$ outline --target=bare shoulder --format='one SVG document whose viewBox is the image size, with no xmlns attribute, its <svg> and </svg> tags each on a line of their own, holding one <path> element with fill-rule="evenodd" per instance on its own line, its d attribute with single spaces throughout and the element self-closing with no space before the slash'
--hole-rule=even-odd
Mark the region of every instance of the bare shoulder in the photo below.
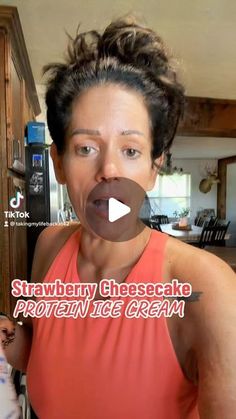
<svg viewBox="0 0 236 419">
<path fill-rule="evenodd" d="M 182 281 L 190 282 L 193 288 L 198 288 L 206 291 L 214 289 L 223 291 L 236 286 L 236 276 L 232 269 L 222 260 L 211 253 L 193 246 L 187 244 L 175 239 L 169 238 L 167 245 L 166 257 L 170 267 L 171 277 L 176 278 Z"/>
<path fill-rule="evenodd" d="M 193 291 L 201 294 L 197 300 L 199 304 L 191 304 L 192 313 L 198 317 L 206 315 L 206 309 L 208 314 L 215 312 L 211 319 L 208 315 L 207 321 L 209 322 L 221 316 L 225 312 L 232 309 L 236 313 L 236 275 L 232 269 L 221 259 L 206 251 L 184 243 L 171 239 L 168 245 L 169 247 L 168 252 L 171 256 L 171 270 L 172 276 L 178 279 L 182 282 L 189 282 L 192 286 Z"/>
<path fill-rule="evenodd" d="M 192 338 L 192 344 L 194 340 L 199 343 L 199 336 L 203 336 L 209 332 L 209 327 L 213 327 L 213 323 L 218 326 L 223 324 L 222 320 L 227 323 L 233 314 L 236 327 L 236 275 L 230 267 L 222 260 L 211 253 L 193 246 L 187 244 L 173 238 L 169 238 L 167 243 L 166 254 L 166 266 L 168 266 L 168 275 L 170 279 L 178 279 L 179 282 L 187 282 L 191 284 L 192 288 L 192 296 L 185 298 L 185 321 L 182 323 L 184 327 L 188 327 Z"/>
<path fill-rule="evenodd" d="M 186 302 L 185 311 L 185 319 L 182 324 L 184 336 L 187 332 L 191 346 L 197 362 L 197 373 L 199 384 L 199 408 L 200 416 L 204 418 L 218 418 L 222 417 L 229 418 L 234 417 L 236 406 L 235 392 L 236 384 L 236 359 L 235 355 L 236 341 L 236 276 L 232 269 L 220 259 L 206 251 L 187 245 L 171 238 L 167 246 L 167 255 L 171 269 L 172 276 L 182 282 L 187 282 L 191 283 L 193 291 L 198 293 L 198 298 Z"/>
<path fill-rule="evenodd" d="M 34 253 L 33 266 L 32 264 L 31 282 L 41 282 L 45 276 L 51 264 L 60 250 L 71 234 L 78 229 L 80 225 L 77 221 L 67 226 L 63 225 L 50 226 L 44 229 L 40 234 L 37 241 Z"/>
</svg>

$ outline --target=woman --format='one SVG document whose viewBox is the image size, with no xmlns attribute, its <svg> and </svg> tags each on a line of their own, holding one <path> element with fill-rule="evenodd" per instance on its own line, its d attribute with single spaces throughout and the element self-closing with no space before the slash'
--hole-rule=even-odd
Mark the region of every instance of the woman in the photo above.
<svg viewBox="0 0 236 419">
<path fill-rule="evenodd" d="M 236 379 L 235 339 L 236 335 L 235 274 L 219 258 L 146 227 L 127 241 L 107 240 L 94 231 L 87 216 L 87 202 L 91 192 L 100 184 L 109 189 L 111 183 L 117 185 L 121 177 L 134 182 L 146 191 L 152 189 L 165 151 L 170 147 L 183 106 L 183 88 L 178 82 L 162 41 L 153 31 L 138 25 L 133 21 L 125 19 L 111 23 L 101 36 L 95 31 L 77 36 L 70 44 L 67 63 L 49 65 L 46 69 L 50 74 L 46 96 L 48 125 L 52 139 L 51 153 L 58 182 L 67 186 L 71 202 L 80 221 L 68 227 L 58 226 L 45 229 L 38 239 L 33 266 L 32 281 L 54 282 L 58 277 L 65 283 L 98 283 L 105 278 L 128 284 L 161 282 L 168 285 L 176 277 L 181 283 L 190 282 L 193 292 L 191 298 L 186 299 L 185 317 L 129 318 L 123 315 L 116 318 L 84 317 L 59 319 L 54 317 L 33 319 L 33 338 L 27 370 L 29 393 L 33 407 L 40 419 L 79 418 L 129 419 L 206 418 L 234 418 L 236 405 L 235 393 Z M 17 326 L 15 341 L 6 348 L 8 359 L 16 366 L 25 368 L 30 347 L 30 328 L 25 324 L 21 329 Z M 93 201 L 104 226 L 111 192 Z M 95 301 L 105 298 L 96 290 Z M 124 306 L 130 302 L 130 297 L 123 297 Z M 21 344 L 20 353 L 16 346 Z"/>
</svg>

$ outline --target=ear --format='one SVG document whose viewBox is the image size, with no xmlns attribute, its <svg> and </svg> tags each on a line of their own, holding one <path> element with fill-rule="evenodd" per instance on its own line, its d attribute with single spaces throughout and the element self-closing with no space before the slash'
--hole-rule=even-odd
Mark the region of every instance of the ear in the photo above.
<svg viewBox="0 0 236 419">
<path fill-rule="evenodd" d="M 148 191 L 152 190 L 155 185 L 157 176 L 159 172 L 160 169 L 164 163 L 164 159 L 165 157 L 164 152 L 163 152 L 160 157 L 159 157 L 153 161 L 152 165 L 150 181 L 148 188 Z"/>
<path fill-rule="evenodd" d="M 63 165 L 62 159 L 62 155 L 59 155 L 55 143 L 53 142 L 50 148 L 50 154 L 53 161 L 54 169 L 56 178 L 58 182 L 58 183 L 63 184 L 67 183 L 66 182 Z"/>
</svg>

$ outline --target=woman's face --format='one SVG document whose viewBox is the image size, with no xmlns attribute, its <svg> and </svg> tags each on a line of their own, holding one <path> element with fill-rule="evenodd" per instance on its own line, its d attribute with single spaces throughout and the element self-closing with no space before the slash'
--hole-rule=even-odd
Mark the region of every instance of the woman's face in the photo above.
<svg viewBox="0 0 236 419">
<path fill-rule="evenodd" d="M 150 122 L 147 110 L 142 98 L 139 94 L 116 85 L 106 85 L 93 87 L 84 92 L 73 105 L 71 122 L 67 134 L 65 151 L 62 156 L 58 156 L 54 146 L 53 158 L 58 181 L 62 183 L 66 183 L 71 202 L 78 217 L 83 225 L 87 197 L 93 188 L 101 182 L 108 183 L 111 179 L 120 178 L 127 178 L 133 180 L 146 191 L 152 189 L 156 178 L 156 168 L 152 165 L 151 154 L 152 144 L 151 137 Z"/>
</svg>

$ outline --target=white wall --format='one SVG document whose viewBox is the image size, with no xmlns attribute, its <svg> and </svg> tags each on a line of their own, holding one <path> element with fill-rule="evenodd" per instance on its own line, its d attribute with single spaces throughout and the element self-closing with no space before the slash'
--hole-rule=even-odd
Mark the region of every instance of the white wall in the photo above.
<svg viewBox="0 0 236 419">
<path fill-rule="evenodd" d="M 217 184 L 213 185 L 211 191 L 205 194 L 199 191 L 199 185 L 200 181 L 204 178 L 206 174 L 205 169 L 207 167 L 214 169 L 217 165 L 217 159 L 173 159 L 173 166 L 182 167 L 185 173 L 191 173 L 191 211 L 190 218 L 193 220 L 195 217 L 197 211 L 206 208 L 212 208 L 217 210 Z"/>
<path fill-rule="evenodd" d="M 51 144 L 52 141 L 48 130 L 46 118 L 46 114 L 45 95 L 45 86 L 42 84 L 37 84 L 36 87 L 37 92 L 40 105 L 41 109 L 41 115 L 40 113 L 37 117 L 37 121 L 40 122 L 44 122 L 45 124 L 45 143 L 47 144 Z"/>
</svg>

